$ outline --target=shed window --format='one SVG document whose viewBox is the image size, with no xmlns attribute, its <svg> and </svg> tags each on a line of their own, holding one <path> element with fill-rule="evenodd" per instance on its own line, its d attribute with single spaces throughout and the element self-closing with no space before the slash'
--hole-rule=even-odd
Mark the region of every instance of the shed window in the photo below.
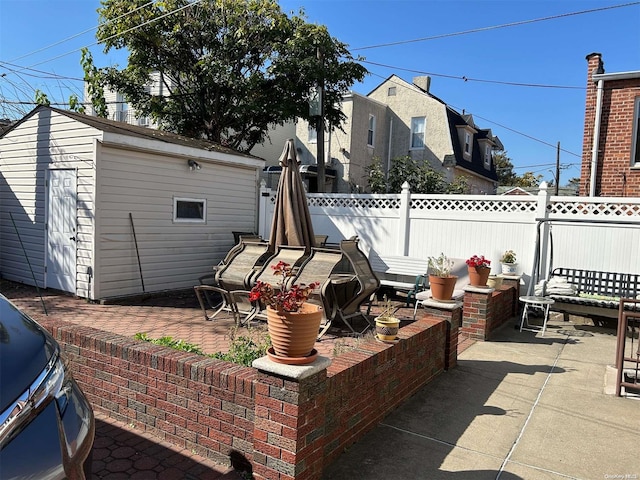
<svg viewBox="0 0 640 480">
<path fill-rule="evenodd" d="M 634 129 L 633 134 L 633 140 L 632 155 L 631 162 L 632 166 L 640 167 L 640 97 L 636 97 L 635 102 L 635 110 L 633 126 Z"/>
<path fill-rule="evenodd" d="M 205 223 L 206 215 L 206 199 L 178 198 L 174 198 L 173 218 L 173 222 Z"/>
</svg>

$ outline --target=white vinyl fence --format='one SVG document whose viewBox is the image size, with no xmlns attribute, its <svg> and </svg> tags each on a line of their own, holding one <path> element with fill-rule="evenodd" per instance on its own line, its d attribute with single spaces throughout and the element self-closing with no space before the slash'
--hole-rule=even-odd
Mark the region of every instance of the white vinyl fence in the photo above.
<svg viewBox="0 0 640 480">
<path fill-rule="evenodd" d="M 539 233 L 540 278 L 545 278 L 550 266 L 628 273 L 640 273 L 640 198 L 580 197 L 551 196 L 544 183 L 538 196 L 435 195 L 411 194 L 406 184 L 402 194 L 306 194 L 315 233 L 329 235 L 328 242 L 335 243 L 357 234 L 362 249 L 369 255 L 403 255 L 424 258 L 442 253 L 453 258 L 468 258 L 474 254 L 483 255 L 492 261 L 493 273 L 500 273 L 499 258 L 506 249 L 516 251 L 519 271 L 527 285 L 534 269 L 537 239 Z M 269 237 L 276 191 L 262 188 L 259 233 L 265 238 Z"/>
</svg>

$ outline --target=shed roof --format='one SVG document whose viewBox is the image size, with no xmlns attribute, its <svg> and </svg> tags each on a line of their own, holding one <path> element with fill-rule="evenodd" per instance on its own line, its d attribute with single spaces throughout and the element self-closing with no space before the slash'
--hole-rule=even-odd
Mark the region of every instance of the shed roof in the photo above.
<svg viewBox="0 0 640 480">
<path fill-rule="evenodd" d="M 204 139 L 196 139 L 165 131 L 138 126 L 94 116 L 83 114 L 68 110 L 60 109 L 48 106 L 39 105 L 21 119 L 13 124 L 9 129 L 1 133 L 0 137 L 2 137 L 38 112 L 47 109 L 65 116 L 102 131 L 106 132 L 126 135 L 134 137 L 157 140 L 173 144 L 202 149 L 208 151 L 242 156 L 255 159 L 259 157 L 244 153 L 238 151 Z"/>
</svg>

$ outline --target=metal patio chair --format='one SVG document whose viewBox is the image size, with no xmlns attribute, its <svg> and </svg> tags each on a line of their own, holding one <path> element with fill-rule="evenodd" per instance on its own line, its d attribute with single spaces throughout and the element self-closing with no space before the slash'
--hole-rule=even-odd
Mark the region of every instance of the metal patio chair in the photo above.
<svg viewBox="0 0 640 480">
<path fill-rule="evenodd" d="M 222 262 L 214 268 L 213 278 L 209 275 L 199 278 L 201 284 L 193 287 L 206 320 L 213 320 L 222 310 L 233 314 L 236 323 L 243 323 L 242 315 L 245 315 L 244 322 L 250 321 L 253 313 L 251 308 L 240 308 L 241 302 L 237 302 L 235 290 L 245 290 L 245 281 L 253 275 L 262 264 L 265 258 L 269 255 L 267 242 L 259 241 L 241 240 L 240 243 L 232 248 Z M 214 300 L 214 295 L 218 296 L 220 300 Z M 208 284 L 207 280 L 213 282 Z"/>
<path fill-rule="evenodd" d="M 343 260 L 343 255 L 341 251 L 335 249 L 321 248 L 312 248 L 310 255 L 300 267 L 298 273 L 289 280 L 288 285 L 299 284 L 309 285 L 314 282 L 319 282 L 319 286 L 313 291 L 308 300 L 309 302 L 318 304 L 323 307 L 323 316 L 318 337 L 319 340 L 326 332 L 330 326 L 336 311 L 336 304 L 332 294 L 332 282 L 336 275 L 339 275 L 341 264 Z"/>
<path fill-rule="evenodd" d="M 362 334 L 374 326 L 368 315 L 361 311 L 361 306 L 370 299 L 380 287 L 380 282 L 373 270 L 367 257 L 358 246 L 358 239 L 353 240 L 343 240 L 340 245 L 341 251 L 348 262 L 353 272 L 353 281 L 345 282 L 344 287 L 347 291 L 340 292 L 341 287 L 340 283 L 334 283 L 334 292 L 338 300 L 337 304 L 336 317 L 341 319 L 354 334 Z M 352 324 L 352 320 L 358 317 L 364 319 L 366 323 L 365 329 L 357 331 Z"/>
</svg>

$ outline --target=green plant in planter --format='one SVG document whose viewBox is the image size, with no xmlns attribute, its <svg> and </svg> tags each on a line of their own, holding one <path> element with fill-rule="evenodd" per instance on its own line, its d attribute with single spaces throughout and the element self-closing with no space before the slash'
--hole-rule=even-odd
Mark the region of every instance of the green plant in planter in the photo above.
<svg viewBox="0 0 640 480">
<path fill-rule="evenodd" d="M 512 250 L 508 250 L 503 253 L 503 254 L 500 260 L 501 263 L 516 263 L 516 253 Z"/>
<path fill-rule="evenodd" d="M 385 294 L 383 297 L 382 311 L 377 315 L 377 318 L 395 318 L 394 314 L 397 309 L 397 306 L 393 304 L 389 298 Z"/>
<path fill-rule="evenodd" d="M 380 340 L 386 342 L 395 342 L 397 337 L 398 329 L 399 331 L 400 320 L 394 315 L 397 308 L 385 294 L 383 298 L 384 300 L 383 308 L 380 314 L 375 319 L 375 325 L 376 337 Z"/>
<path fill-rule="evenodd" d="M 438 256 L 428 257 L 428 271 L 430 275 L 441 277 L 447 277 L 451 276 L 451 270 L 453 267 L 453 261 L 442 253 Z"/>
</svg>

